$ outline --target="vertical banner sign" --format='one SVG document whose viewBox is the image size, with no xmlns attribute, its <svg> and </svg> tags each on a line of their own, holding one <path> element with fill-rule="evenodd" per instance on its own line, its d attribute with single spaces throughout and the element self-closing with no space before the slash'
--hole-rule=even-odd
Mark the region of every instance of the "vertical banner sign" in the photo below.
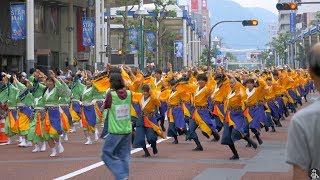
<svg viewBox="0 0 320 180">
<path fill-rule="evenodd" d="M 26 37 L 26 4 L 24 3 L 21 3 L 17 4 L 10 4 L 11 22 L 11 38 L 14 40 L 18 40 L 25 39 Z"/>
<path fill-rule="evenodd" d="M 191 8 L 192 12 L 198 12 L 199 8 L 198 4 L 198 0 L 191 0 Z"/>
<path fill-rule="evenodd" d="M 95 22 L 93 19 L 89 18 L 85 18 L 83 19 L 82 20 L 82 25 L 83 37 L 83 41 L 82 41 L 84 46 L 94 46 L 95 44 L 94 36 Z"/>
<path fill-rule="evenodd" d="M 202 10 L 207 10 L 207 0 L 202 0 Z"/>
<path fill-rule="evenodd" d="M 147 52 L 155 53 L 156 51 L 156 35 L 155 31 L 152 31 L 148 30 L 150 31 L 145 31 L 146 38 Z"/>
<path fill-rule="evenodd" d="M 139 47 L 138 36 L 138 29 L 135 29 L 131 28 L 131 30 L 130 28 L 128 32 L 129 34 L 129 50 L 132 52 L 138 51 Z"/>
<path fill-rule="evenodd" d="M 295 30 L 296 22 L 295 24 L 296 17 L 294 12 L 290 12 L 290 31 L 291 33 L 295 32 Z"/>
<path fill-rule="evenodd" d="M 202 32 L 203 30 L 203 38 L 205 38 L 206 40 L 207 34 L 207 17 L 205 16 L 204 15 L 202 21 L 203 19 L 202 23 L 203 22 Z"/>
<path fill-rule="evenodd" d="M 183 56 L 183 41 L 176 41 L 174 46 L 175 48 L 175 54 L 177 58 L 182 58 Z"/>
</svg>

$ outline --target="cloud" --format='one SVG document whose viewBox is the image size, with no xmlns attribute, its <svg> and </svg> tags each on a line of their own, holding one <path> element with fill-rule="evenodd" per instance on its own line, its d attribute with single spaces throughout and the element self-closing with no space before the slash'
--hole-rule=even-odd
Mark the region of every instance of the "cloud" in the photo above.
<svg viewBox="0 0 320 180">
<path fill-rule="evenodd" d="M 242 6 L 245 7 L 257 7 L 264 8 L 276 14 L 278 14 L 278 10 L 276 8 L 276 3 L 279 1 L 277 0 L 231 0 L 238 3 Z"/>
</svg>

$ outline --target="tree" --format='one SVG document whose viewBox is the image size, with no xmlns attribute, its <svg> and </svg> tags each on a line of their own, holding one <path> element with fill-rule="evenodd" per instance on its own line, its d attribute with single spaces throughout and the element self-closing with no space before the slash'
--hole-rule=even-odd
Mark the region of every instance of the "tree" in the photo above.
<svg viewBox="0 0 320 180">
<path fill-rule="evenodd" d="M 230 60 L 232 61 L 236 61 L 237 59 L 237 58 L 233 53 L 227 52 L 225 56 L 226 57 Z"/>
<path fill-rule="evenodd" d="M 198 62 L 198 65 L 207 65 L 207 58 L 208 52 L 208 48 L 205 48 L 202 53 Z M 217 53 L 218 49 L 216 48 L 212 49 L 211 50 L 211 57 L 213 58 L 217 58 Z M 210 65 L 211 67 L 215 67 L 215 66 L 212 62 Z"/>
<path fill-rule="evenodd" d="M 259 55 L 259 59 L 263 62 L 261 63 L 265 63 L 265 67 L 269 67 L 268 68 L 273 66 L 275 65 L 274 61 L 275 62 L 274 56 L 272 55 L 270 55 L 270 50 L 265 50 Z"/>
<path fill-rule="evenodd" d="M 123 17 L 121 18 L 116 18 L 115 21 L 119 23 L 122 23 L 123 27 L 122 38 L 122 46 L 121 44 L 122 51 L 121 60 L 121 64 L 125 64 L 126 58 L 130 51 L 128 48 L 129 40 L 129 32 L 130 22 L 128 16 L 128 12 L 132 10 L 134 6 L 129 7 L 128 4 L 136 4 L 140 3 L 140 0 L 127 0 L 123 1 L 119 1 L 119 5 L 126 7 L 124 11 L 120 11 L 119 14 Z"/>
<path fill-rule="evenodd" d="M 154 14 L 154 18 L 157 24 L 155 24 L 155 27 L 157 39 L 157 47 L 156 60 L 156 64 L 161 66 L 164 64 L 163 61 L 165 56 L 163 56 L 163 44 L 162 40 L 163 40 L 168 30 L 168 29 L 163 23 L 163 21 L 169 17 L 176 17 L 176 11 L 170 10 L 167 9 L 168 6 L 176 4 L 177 3 L 172 0 L 168 0 L 166 1 L 160 0 L 156 0 L 154 1 L 155 7 Z"/>
<path fill-rule="evenodd" d="M 289 33 L 281 33 L 277 35 L 279 36 L 273 38 L 270 44 L 272 48 L 276 50 L 277 55 L 279 55 L 280 61 L 281 59 L 284 63 L 284 64 L 288 63 L 286 61 L 287 54 L 286 50 L 287 46 L 287 40 L 289 40 L 291 36 Z"/>
</svg>

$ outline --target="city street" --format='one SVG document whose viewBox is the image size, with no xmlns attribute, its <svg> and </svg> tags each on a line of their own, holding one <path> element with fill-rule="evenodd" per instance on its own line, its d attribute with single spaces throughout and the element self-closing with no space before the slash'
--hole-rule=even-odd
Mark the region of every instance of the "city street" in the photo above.
<svg viewBox="0 0 320 180">
<path fill-rule="evenodd" d="M 240 141 L 236 144 L 241 159 L 237 161 L 232 161 L 228 160 L 231 155 L 229 148 L 217 142 L 213 142 L 203 137 L 199 131 L 199 136 L 205 149 L 203 152 L 193 152 L 191 151 L 195 146 L 194 142 L 184 141 L 184 136 L 181 136 L 177 145 L 171 143 L 173 139 L 159 140 L 158 149 L 160 153 L 149 158 L 142 158 L 143 152 L 139 149 L 133 149 L 132 152 L 130 179 L 182 179 L 193 179 L 197 180 L 216 179 L 271 179 L 275 180 L 280 179 L 289 179 L 292 175 L 291 167 L 285 163 L 285 147 L 290 117 L 282 121 L 283 127 L 277 128 L 275 133 L 262 131 L 262 138 L 264 142 L 257 150 L 250 148 L 245 148 L 245 141 Z M 31 153 L 33 147 L 27 148 L 21 148 L 17 147 L 17 141 L 13 145 L 0 146 L 0 167 L 2 174 L 0 179 L 65 179 L 69 178 L 76 179 L 89 179 L 93 180 L 104 179 L 113 179 L 110 171 L 105 167 L 100 158 L 101 148 L 103 144 L 102 140 L 92 145 L 84 145 L 85 139 L 80 129 L 75 133 L 69 134 L 69 141 L 64 143 L 65 152 L 61 156 L 54 158 L 49 158 L 50 151 L 37 153 Z M 309 103 L 304 103 L 304 107 L 320 97 L 312 93 L 309 97 Z"/>
</svg>

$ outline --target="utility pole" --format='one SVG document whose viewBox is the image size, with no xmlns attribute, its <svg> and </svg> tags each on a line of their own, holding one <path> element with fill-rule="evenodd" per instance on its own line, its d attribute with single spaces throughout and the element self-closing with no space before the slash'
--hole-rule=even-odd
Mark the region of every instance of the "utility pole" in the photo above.
<svg viewBox="0 0 320 180">
<path fill-rule="evenodd" d="M 107 10 L 107 49 L 106 47 L 107 53 L 106 51 L 107 55 L 108 59 L 107 58 L 107 63 L 111 63 L 111 55 L 112 57 L 111 52 L 112 48 L 111 47 L 111 30 L 110 26 L 111 22 L 110 24 L 111 16 L 111 6 L 110 1 L 112 0 L 107 0 L 107 8 L 106 6 Z"/>
</svg>

